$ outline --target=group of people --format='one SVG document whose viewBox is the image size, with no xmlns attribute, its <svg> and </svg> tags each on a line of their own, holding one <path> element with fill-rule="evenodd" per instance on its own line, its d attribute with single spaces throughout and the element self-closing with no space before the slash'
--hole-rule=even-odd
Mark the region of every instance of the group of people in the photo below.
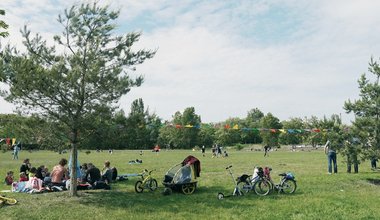
<svg viewBox="0 0 380 220">
<path fill-rule="evenodd" d="M 218 145 L 219 144 L 214 144 L 211 149 L 212 151 L 212 158 L 217 157 L 228 157 L 228 154 L 226 150 L 225 149 L 223 153 L 222 146 Z M 203 147 L 201 148 L 203 149 Z M 203 150 L 201 151 L 203 152 Z"/>
<path fill-rule="evenodd" d="M 4 182 L 8 185 L 12 185 L 12 188 L 20 188 L 13 191 L 18 191 L 27 192 L 32 190 L 38 192 L 48 190 L 58 189 L 59 191 L 68 189 L 70 186 L 70 173 L 67 167 L 68 161 L 63 157 L 56 166 L 55 165 L 50 173 L 48 168 L 42 165 L 37 168 L 32 166 L 29 159 L 25 159 L 20 167 L 20 172 L 18 182 L 14 177 L 14 171 L 8 171 Z M 93 164 L 91 163 L 85 163 L 80 166 L 79 173 L 77 173 L 77 177 L 78 185 L 87 186 L 86 188 L 104 188 L 109 189 L 112 181 L 116 179 L 117 173 L 116 168 L 111 168 L 109 161 L 105 161 L 102 171 Z"/>
</svg>

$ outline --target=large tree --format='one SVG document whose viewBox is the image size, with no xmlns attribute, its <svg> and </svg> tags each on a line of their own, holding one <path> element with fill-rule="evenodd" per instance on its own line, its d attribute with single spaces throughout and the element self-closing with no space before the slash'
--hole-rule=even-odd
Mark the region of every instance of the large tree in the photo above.
<svg viewBox="0 0 380 220">
<path fill-rule="evenodd" d="M 347 113 L 355 113 L 355 118 L 353 124 L 360 133 L 360 138 L 364 149 L 363 153 L 369 158 L 380 154 L 380 85 L 379 81 L 380 77 L 380 67 L 378 63 L 371 58 L 368 70 L 373 75 L 367 78 L 366 74 L 362 74 L 358 81 L 359 87 L 359 98 L 353 101 L 349 100 L 344 103 L 344 108 Z"/>
<path fill-rule="evenodd" d="M 133 79 L 128 75 L 130 71 L 135 70 L 135 66 L 154 56 L 155 51 L 147 50 L 132 51 L 132 45 L 140 39 L 140 33 L 132 33 L 116 36 L 115 31 L 116 26 L 114 22 L 119 16 L 119 11 L 113 11 L 107 6 L 102 7 L 94 3 L 74 6 L 64 11 L 63 16 L 59 15 L 58 21 L 63 27 L 63 34 L 54 36 L 54 42 L 59 45 L 59 50 L 54 46 L 49 46 L 38 33 L 34 38 L 26 26 L 22 31 L 26 52 L 22 53 L 9 47 L 5 50 L 0 64 L 5 75 L 5 81 L 9 86 L 9 92 L 4 95 L 6 100 L 17 105 L 27 112 L 35 112 L 53 119 L 61 123 L 66 127 L 71 145 L 73 162 L 70 169 L 72 180 L 76 180 L 77 152 L 77 143 L 79 139 L 79 131 L 83 129 L 84 119 L 103 106 L 112 106 L 124 95 L 130 91 L 131 87 L 140 86 L 144 79 L 140 76 Z M 71 182 L 70 195 L 77 196 L 76 181 Z"/>
</svg>

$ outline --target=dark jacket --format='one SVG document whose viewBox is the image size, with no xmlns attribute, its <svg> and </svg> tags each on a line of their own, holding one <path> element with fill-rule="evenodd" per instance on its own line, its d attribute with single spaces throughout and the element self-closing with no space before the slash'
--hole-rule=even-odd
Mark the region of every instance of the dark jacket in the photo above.
<svg viewBox="0 0 380 220">
<path fill-rule="evenodd" d="M 85 179 L 89 181 L 88 182 L 91 184 L 94 184 L 95 182 L 100 180 L 101 178 L 101 173 L 99 169 L 95 167 L 93 167 L 87 170 Z"/>
</svg>

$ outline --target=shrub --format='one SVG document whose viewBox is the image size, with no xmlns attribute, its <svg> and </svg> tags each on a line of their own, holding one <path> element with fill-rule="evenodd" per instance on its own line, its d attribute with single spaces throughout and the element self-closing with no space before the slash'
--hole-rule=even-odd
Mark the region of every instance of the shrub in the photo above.
<svg viewBox="0 0 380 220">
<path fill-rule="evenodd" d="M 238 151 L 242 150 L 244 147 L 244 145 L 242 144 L 237 144 L 236 146 L 235 144 L 235 149 Z"/>
</svg>

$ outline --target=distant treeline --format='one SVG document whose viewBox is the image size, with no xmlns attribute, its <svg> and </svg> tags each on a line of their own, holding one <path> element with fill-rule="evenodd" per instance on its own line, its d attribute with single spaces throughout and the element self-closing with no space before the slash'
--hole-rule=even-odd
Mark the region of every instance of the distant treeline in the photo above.
<svg viewBox="0 0 380 220">
<path fill-rule="evenodd" d="M 201 116 L 196 114 L 193 107 L 186 108 L 183 112 L 176 112 L 171 121 L 164 121 L 155 114 L 152 114 L 145 110 L 143 101 L 139 99 L 132 103 L 131 111 L 127 116 L 122 110 L 114 112 L 106 110 L 97 112 L 82 122 L 80 129 L 80 136 L 79 145 L 81 149 L 150 149 L 157 144 L 164 148 L 178 149 L 191 148 L 204 145 L 209 148 L 214 144 L 229 146 L 241 144 L 263 144 L 275 147 L 283 145 L 298 145 L 302 144 L 314 146 L 324 144 L 330 133 L 341 132 L 344 126 L 338 115 L 333 115 L 329 118 L 320 119 L 316 117 L 306 118 L 292 118 L 285 121 L 281 121 L 270 113 L 265 114 L 257 108 L 250 110 L 245 118 L 230 118 L 222 122 L 212 123 L 202 123 Z M 16 143 L 21 142 L 25 149 L 43 149 L 60 150 L 69 148 L 68 130 L 65 126 L 47 118 L 41 118 L 36 115 L 24 116 L 13 114 L 0 114 L 0 138 L 16 138 Z M 294 132 L 280 132 L 282 131 L 296 131 Z M 4 140 L 1 145 L 6 145 Z"/>
</svg>

